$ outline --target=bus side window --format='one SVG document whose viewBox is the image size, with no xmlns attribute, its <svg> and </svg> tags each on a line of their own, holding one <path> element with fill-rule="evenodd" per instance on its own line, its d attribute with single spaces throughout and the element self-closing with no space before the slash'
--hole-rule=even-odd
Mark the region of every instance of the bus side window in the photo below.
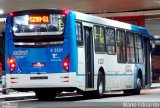
<svg viewBox="0 0 160 108">
<path fill-rule="evenodd" d="M 77 45 L 79 46 L 83 46 L 83 36 L 82 27 L 82 23 L 78 22 L 76 22 L 76 33 Z"/>
<path fill-rule="evenodd" d="M 115 40 L 115 30 L 112 28 L 110 28 L 106 27 L 105 32 L 105 36 L 106 46 L 106 50 L 107 54 L 110 54 L 111 55 L 116 53 L 115 49 L 116 47 L 115 43 L 116 45 Z"/>
<path fill-rule="evenodd" d="M 131 63 L 135 63 L 135 56 L 134 43 L 134 33 L 132 32 L 128 32 L 127 30 L 126 35 L 126 48 L 127 58 L 127 62 Z"/>
<path fill-rule="evenodd" d="M 105 48 L 104 37 L 104 27 L 98 26 L 94 26 L 94 30 L 95 44 L 95 52 L 105 52 Z"/>
<path fill-rule="evenodd" d="M 135 50 L 136 54 L 135 52 L 136 56 L 136 62 L 139 63 L 143 63 L 143 59 L 142 46 L 142 35 L 137 33 L 136 35 L 135 33 Z"/>
<path fill-rule="evenodd" d="M 116 32 L 116 36 L 117 50 L 116 48 L 117 54 L 117 59 L 118 63 L 125 63 L 126 61 L 126 48 L 125 41 L 126 43 L 125 35 L 125 31 L 123 30 L 117 30 Z"/>
</svg>

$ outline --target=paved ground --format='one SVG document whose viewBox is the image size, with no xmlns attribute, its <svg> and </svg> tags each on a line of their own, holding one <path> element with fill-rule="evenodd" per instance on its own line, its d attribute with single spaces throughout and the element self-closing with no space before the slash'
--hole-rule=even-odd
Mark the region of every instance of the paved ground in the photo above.
<svg viewBox="0 0 160 108">
<path fill-rule="evenodd" d="M 2 107 L 5 108 L 160 108 L 160 88 L 155 88 L 151 89 L 143 89 L 141 95 L 123 95 L 123 93 L 121 92 L 109 93 L 105 94 L 103 98 L 99 99 L 89 99 L 84 98 L 80 95 L 70 96 L 69 95 L 67 96 L 57 97 L 55 100 L 51 101 L 39 101 L 35 98 L 24 98 L 23 100 L 19 99 L 20 100 L 15 100 L 14 98 L 6 101 L 1 98 L 1 103 L 0 108 Z M 9 96 L 13 96 L 18 97 L 27 95 L 34 96 L 34 94 L 33 92 L 23 93 L 19 93 L 15 92 L 17 93 L 12 93 L 9 95 L 5 95 L 6 97 Z"/>
</svg>

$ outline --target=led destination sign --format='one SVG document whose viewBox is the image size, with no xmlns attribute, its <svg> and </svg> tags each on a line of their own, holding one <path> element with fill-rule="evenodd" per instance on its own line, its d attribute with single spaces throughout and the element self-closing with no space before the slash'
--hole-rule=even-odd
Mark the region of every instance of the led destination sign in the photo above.
<svg viewBox="0 0 160 108">
<path fill-rule="evenodd" d="M 49 24 L 50 23 L 50 19 L 49 15 L 32 15 L 30 16 L 29 17 L 29 24 Z"/>
</svg>

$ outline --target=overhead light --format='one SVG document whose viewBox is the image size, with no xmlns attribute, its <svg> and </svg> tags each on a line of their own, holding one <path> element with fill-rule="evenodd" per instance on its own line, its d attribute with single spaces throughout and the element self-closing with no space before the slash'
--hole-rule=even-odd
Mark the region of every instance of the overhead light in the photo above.
<svg viewBox="0 0 160 108">
<path fill-rule="evenodd" d="M 3 14 L 5 12 L 2 10 L 0 10 L 0 14 Z"/>
</svg>

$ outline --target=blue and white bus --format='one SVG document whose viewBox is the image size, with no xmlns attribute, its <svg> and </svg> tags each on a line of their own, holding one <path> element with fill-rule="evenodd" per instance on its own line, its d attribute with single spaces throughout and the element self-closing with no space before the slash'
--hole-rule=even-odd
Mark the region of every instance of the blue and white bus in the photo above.
<svg viewBox="0 0 160 108">
<path fill-rule="evenodd" d="M 7 17 L 5 45 L 5 53 L 6 67 L 6 79 L 7 87 L 13 89 L 20 91 L 34 91 L 38 99 L 52 99 L 59 93 L 63 91 L 74 91 L 76 90 L 86 96 L 93 95 L 101 97 L 105 92 L 121 90 L 125 93 L 140 94 L 141 88 L 150 84 L 151 71 L 150 60 L 150 39 L 153 37 L 148 33 L 147 29 L 134 25 L 90 15 L 85 14 L 69 10 L 61 10 L 41 9 L 39 10 L 28 10 L 9 13 Z"/>
</svg>

